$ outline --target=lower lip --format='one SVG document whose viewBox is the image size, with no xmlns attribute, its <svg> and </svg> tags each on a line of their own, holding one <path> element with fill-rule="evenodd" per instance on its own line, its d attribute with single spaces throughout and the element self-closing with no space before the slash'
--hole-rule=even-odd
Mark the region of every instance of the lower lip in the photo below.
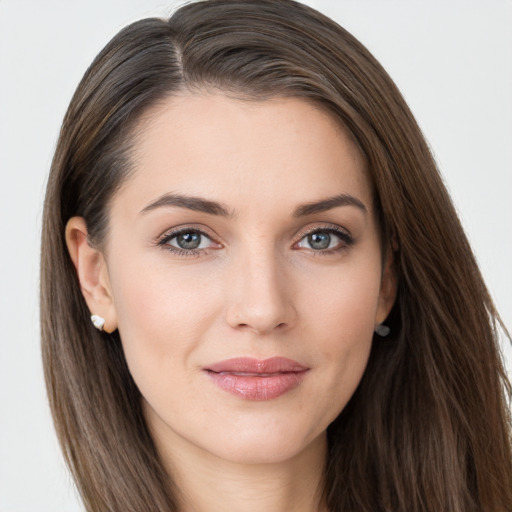
<svg viewBox="0 0 512 512">
<path fill-rule="evenodd" d="M 207 372 L 212 381 L 222 389 L 237 396 L 247 400 L 261 401 L 274 399 L 290 391 L 299 385 L 304 378 L 308 370 L 303 371 L 279 373 L 261 376 L 256 374 L 252 375 L 241 375 L 234 373 L 225 372 L 218 373 L 210 371 Z"/>
</svg>

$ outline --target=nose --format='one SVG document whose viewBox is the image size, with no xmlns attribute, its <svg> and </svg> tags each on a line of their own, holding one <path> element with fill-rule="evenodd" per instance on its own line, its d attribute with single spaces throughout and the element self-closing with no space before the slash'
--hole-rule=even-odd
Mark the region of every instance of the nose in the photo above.
<svg viewBox="0 0 512 512">
<path fill-rule="evenodd" d="M 294 293 L 291 280 L 287 278 L 288 274 L 272 250 L 268 250 L 265 254 L 261 251 L 255 251 L 240 258 L 232 268 L 229 281 L 229 290 L 230 298 L 227 310 L 227 323 L 232 327 L 238 330 L 243 330 L 263 335 L 278 331 L 284 331 L 291 327 L 296 319 L 296 312 L 293 299 Z"/>
</svg>

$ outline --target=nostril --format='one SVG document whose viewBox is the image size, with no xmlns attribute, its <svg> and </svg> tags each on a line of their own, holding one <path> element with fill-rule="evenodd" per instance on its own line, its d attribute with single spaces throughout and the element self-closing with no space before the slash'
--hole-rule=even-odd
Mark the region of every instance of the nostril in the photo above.
<svg viewBox="0 0 512 512">
<path fill-rule="evenodd" d="M 256 331 L 257 330 L 262 332 L 265 331 L 285 330 L 287 328 L 288 324 L 284 322 L 282 322 L 269 329 L 258 327 L 260 328 L 256 327 Z M 245 330 L 250 329 L 248 330 L 253 330 L 255 327 L 248 323 L 238 323 L 236 326 L 237 329 Z"/>
</svg>

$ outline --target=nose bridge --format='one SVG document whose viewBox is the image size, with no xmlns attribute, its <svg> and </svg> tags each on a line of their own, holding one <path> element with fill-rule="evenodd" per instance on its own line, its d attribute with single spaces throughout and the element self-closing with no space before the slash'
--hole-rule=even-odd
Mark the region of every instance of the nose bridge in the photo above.
<svg viewBox="0 0 512 512">
<path fill-rule="evenodd" d="M 233 327 L 249 329 L 259 333 L 267 333 L 277 328 L 282 329 L 292 324 L 294 316 L 293 295 L 283 263 L 274 249 L 269 243 L 262 243 L 241 249 L 237 255 L 232 284 L 232 298 L 228 313 L 228 323 Z"/>
</svg>

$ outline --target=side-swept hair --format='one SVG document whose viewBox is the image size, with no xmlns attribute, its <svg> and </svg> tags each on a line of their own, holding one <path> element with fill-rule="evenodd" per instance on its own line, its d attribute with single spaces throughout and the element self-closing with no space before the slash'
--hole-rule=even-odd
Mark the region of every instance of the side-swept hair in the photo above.
<svg viewBox="0 0 512 512">
<path fill-rule="evenodd" d="M 41 326 L 45 375 L 52 413 L 64 454 L 88 512 L 164 512 L 177 510 L 177 492 L 158 455 L 143 417 L 139 392 L 128 371 L 117 331 L 111 335 L 95 331 L 64 241 L 65 225 L 71 216 L 84 216 L 91 240 L 100 247 L 108 232 L 110 199 L 131 173 L 131 149 L 136 142 L 138 121 L 166 98 L 185 90 L 216 90 L 255 100 L 279 96 L 304 98 L 324 107 L 349 130 L 367 161 L 384 243 L 394 248 L 399 295 L 389 319 L 392 335 L 384 341 L 375 338 L 366 372 L 348 405 L 328 429 L 329 446 L 325 494 L 331 511 L 398 512 L 503 512 L 512 510 L 512 462 L 509 415 L 505 404 L 511 392 L 500 357 L 497 334 L 501 324 L 454 209 L 423 136 L 396 86 L 372 55 L 348 32 L 315 10 L 290 0 L 214 0 L 191 3 L 179 9 L 169 20 L 144 19 L 120 31 L 97 56 L 80 83 L 64 119 L 48 183 L 44 210 L 41 271 Z"/>
</svg>

